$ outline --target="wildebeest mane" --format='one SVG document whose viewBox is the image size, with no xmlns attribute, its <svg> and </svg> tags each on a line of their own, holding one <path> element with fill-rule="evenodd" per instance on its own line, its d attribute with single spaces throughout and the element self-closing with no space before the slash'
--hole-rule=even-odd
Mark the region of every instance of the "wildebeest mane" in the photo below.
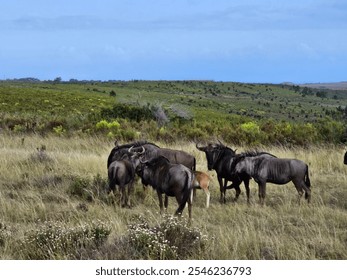
<svg viewBox="0 0 347 280">
<path fill-rule="evenodd" d="M 155 146 L 155 147 L 159 148 L 160 147 L 155 144 L 150 142 L 149 142 L 145 140 L 141 140 L 137 141 L 130 143 L 125 144 L 116 146 L 115 148 L 117 149 L 121 149 L 133 147 L 138 147 L 142 146 L 146 144 Z"/>
<path fill-rule="evenodd" d="M 162 156 L 158 156 L 150 160 L 145 164 L 147 164 L 151 166 L 153 166 L 163 163 L 169 163 L 169 161 L 166 157 Z"/>
<path fill-rule="evenodd" d="M 220 149 L 222 149 L 224 154 L 228 154 L 235 155 L 236 153 L 234 150 L 229 147 L 223 145 L 222 147 L 220 144 Z"/>
<path fill-rule="evenodd" d="M 276 156 L 270 153 L 262 151 L 254 150 L 251 150 L 244 152 L 240 154 L 239 155 L 247 157 L 254 157 L 262 155 L 268 155 L 272 157 L 277 158 Z"/>
<path fill-rule="evenodd" d="M 247 151 L 240 154 L 236 154 L 233 159 L 232 166 L 231 164 L 231 169 L 233 170 L 239 162 L 243 160 L 247 157 L 255 157 L 263 155 L 268 155 L 272 157 L 277 158 L 276 156 L 267 152 L 260 151 L 254 150 L 249 150 L 251 151 Z M 263 159 L 261 158 L 257 158 L 255 161 L 254 169 L 258 170 L 259 166 Z"/>
</svg>

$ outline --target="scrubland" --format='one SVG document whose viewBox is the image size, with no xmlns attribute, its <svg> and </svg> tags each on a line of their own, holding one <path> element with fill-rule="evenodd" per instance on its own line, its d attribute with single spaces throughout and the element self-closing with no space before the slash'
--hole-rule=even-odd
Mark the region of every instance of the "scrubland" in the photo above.
<svg viewBox="0 0 347 280">
<path fill-rule="evenodd" d="M 188 225 L 186 208 L 181 218 L 171 217 L 177 206 L 175 199 L 171 198 L 167 215 L 160 216 L 156 193 L 150 188 L 144 189 L 139 180 L 135 185 L 131 209 L 119 207 L 116 197 L 106 195 L 105 190 L 107 183 L 106 159 L 114 144 L 111 139 L 95 136 L 67 137 L 1 133 L 0 141 L 0 259 L 7 259 L 284 259 L 347 259 L 347 166 L 343 165 L 343 146 L 312 145 L 304 147 L 263 146 L 258 148 L 282 157 L 300 159 L 308 163 L 312 189 L 312 200 L 310 206 L 303 199 L 298 206 L 296 191 L 292 183 L 282 186 L 267 184 L 266 206 L 258 205 L 257 185 L 251 181 L 251 206 L 246 203 L 244 186 L 238 202 L 233 202 L 234 190 L 227 190 L 227 204 L 219 203 L 219 188 L 214 171 L 207 171 L 205 155 L 196 149 L 193 142 L 177 142 L 173 144 L 156 143 L 161 146 L 182 149 L 194 155 L 197 160 L 197 169 L 208 172 L 212 178 L 210 208 L 205 209 L 205 194 L 198 190 L 193 205 L 193 221 Z M 248 148 L 231 146 L 241 152 Z"/>
</svg>

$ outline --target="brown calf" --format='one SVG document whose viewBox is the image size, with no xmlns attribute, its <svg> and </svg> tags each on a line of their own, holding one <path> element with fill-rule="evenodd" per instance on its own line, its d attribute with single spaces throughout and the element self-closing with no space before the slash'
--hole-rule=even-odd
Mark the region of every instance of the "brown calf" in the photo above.
<svg viewBox="0 0 347 280">
<path fill-rule="evenodd" d="M 195 191 L 198 187 L 199 188 L 203 189 L 206 195 L 206 208 L 210 207 L 209 206 L 210 197 L 209 186 L 210 179 L 209 175 L 203 172 L 199 171 L 194 171 L 195 178 L 193 183 L 194 187 L 193 192 L 194 193 L 193 196 L 195 196 Z"/>
</svg>

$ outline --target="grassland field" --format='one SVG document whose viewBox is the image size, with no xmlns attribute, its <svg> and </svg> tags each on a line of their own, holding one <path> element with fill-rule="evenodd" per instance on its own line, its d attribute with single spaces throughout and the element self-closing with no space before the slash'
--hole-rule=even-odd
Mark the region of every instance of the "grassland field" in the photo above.
<svg viewBox="0 0 347 280">
<path fill-rule="evenodd" d="M 0 111 L 2 128 L 0 138 L 0 259 L 279 259 L 347 259 L 347 169 L 343 162 L 344 145 L 340 142 L 310 143 L 304 146 L 286 145 L 257 145 L 258 149 L 267 151 L 279 157 L 300 159 L 308 164 L 312 188 L 312 201 L 309 206 L 304 200 L 298 205 L 296 191 L 292 183 L 282 186 L 267 184 L 266 206 L 258 205 L 257 185 L 251 180 L 251 205 L 247 205 L 244 187 L 237 203 L 233 202 L 234 190 L 227 190 L 227 204 L 219 203 L 219 188 L 215 172 L 207 170 L 205 155 L 196 149 L 194 142 L 183 138 L 161 141 L 155 138 L 148 139 L 163 147 L 181 149 L 194 155 L 197 160 L 197 169 L 209 173 L 212 179 L 210 208 L 205 209 L 205 195 L 199 189 L 193 203 L 193 221 L 188 225 L 186 208 L 181 219 L 172 218 L 177 202 L 171 197 L 167 215 L 160 216 L 157 195 L 151 188 L 144 189 L 138 180 L 133 193 L 131 209 L 118 207 L 117 197 L 104 193 L 107 182 L 106 161 L 115 139 L 102 133 L 80 133 L 81 126 L 97 123 L 100 111 L 117 103 L 145 106 L 149 104 L 159 104 L 173 114 L 185 114 L 191 116 L 198 122 L 208 122 L 212 119 L 228 120 L 231 115 L 243 116 L 248 120 L 270 118 L 278 121 L 299 122 L 314 122 L 321 118 L 334 117 L 335 108 L 347 106 L 347 96 L 345 91 L 325 91 L 325 98 L 318 97 L 314 91 L 307 95 L 293 86 L 228 83 L 217 83 L 208 81 L 152 82 L 138 81 L 126 82 L 117 81 L 105 83 L 98 82 L 78 83 L 44 83 L 0 82 Z M 44 133 L 22 130 L 22 120 L 41 123 L 48 122 L 69 124 L 73 133 L 67 133 L 52 126 Z M 251 147 L 226 140 L 227 145 L 241 152 Z M 129 123 L 139 129 L 148 130 L 151 126 Z M 213 140 L 224 135 L 209 135 Z"/>
<path fill-rule="evenodd" d="M 198 191 L 193 207 L 193 220 L 191 225 L 179 224 L 176 228 L 192 229 L 193 233 L 183 233 L 189 242 L 192 234 L 196 233 L 203 243 L 181 255 L 164 254 L 159 256 L 150 251 L 146 240 L 142 235 L 136 244 L 126 241 L 129 236 L 129 226 L 145 221 L 152 228 L 159 227 L 169 218 L 160 215 L 156 193 L 152 189 L 143 190 L 141 183 L 137 182 L 134 190 L 131 209 L 120 208 L 111 195 L 107 197 L 103 190 L 107 181 L 106 160 L 113 143 L 105 139 L 88 137 L 67 139 L 55 136 L 44 138 L 37 136 L 22 137 L 10 135 L 0 135 L 1 158 L 0 163 L 0 202 L 1 208 L 0 233 L 1 259 L 135 259 L 139 258 L 158 259 L 172 258 L 185 259 L 346 259 L 347 231 L 347 194 L 346 189 L 347 169 L 342 162 L 342 148 L 314 146 L 307 149 L 300 148 L 292 149 L 281 147 L 262 147 L 280 157 L 291 157 L 301 159 L 309 164 L 312 187 L 312 203 L 308 206 L 305 200 L 298 206 L 296 190 L 292 184 L 281 186 L 268 184 L 266 206 L 262 207 L 258 204 L 257 185 L 252 180 L 251 189 L 252 204 L 247 206 L 244 187 L 238 203 L 233 202 L 234 190 L 227 191 L 227 204 L 219 204 L 219 187 L 214 172 L 208 172 L 212 178 L 210 208 L 205 209 L 205 196 L 202 191 Z M 101 230 L 109 230 L 101 245 L 82 244 L 64 240 L 75 236 L 69 230 L 90 226 L 97 221 Z M 178 143 L 170 146 L 193 154 L 197 159 L 197 169 L 206 171 L 206 162 L 204 154 L 198 151 L 193 143 Z M 175 212 L 176 201 L 171 197 L 168 212 L 169 216 Z M 45 156 L 40 155 L 36 148 L 46 145 Z M 63 244 L 60 250 L 54 248 L 55 240 Z M 61 225 L 62 229 L 56 229 L 46 223 Z M 187 220 L 186 208 L 180 223 Z M 91 238 L 85 231 L 79 238 Z M 32 253 L 42 247 L 45 252 Z M 233 147 L 243 151 L 245 147 Z"/>
</svg>

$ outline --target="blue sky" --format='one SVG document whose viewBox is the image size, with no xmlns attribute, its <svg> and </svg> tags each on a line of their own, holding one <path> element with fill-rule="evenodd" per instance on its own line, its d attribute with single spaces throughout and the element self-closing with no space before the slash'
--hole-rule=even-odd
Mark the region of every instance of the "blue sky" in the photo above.
<svg viewBox="0 0 347 280">
<path fill-rule="evenodd" d="M 218 81 L 261 82 L 277 83 L 286 82 L 302 83 L 309 82 L 334 82 L 347 81 L 347 0 L 261 0 L 125 0 L 54 0 L 0 0 L 0 79 L 27 77 L 34 77 L 44 80 L 59 77 L 63 79 L 126 80 L 136 79 L 155 80 L 178 80 L 205 79 Z"/>
</svg>

